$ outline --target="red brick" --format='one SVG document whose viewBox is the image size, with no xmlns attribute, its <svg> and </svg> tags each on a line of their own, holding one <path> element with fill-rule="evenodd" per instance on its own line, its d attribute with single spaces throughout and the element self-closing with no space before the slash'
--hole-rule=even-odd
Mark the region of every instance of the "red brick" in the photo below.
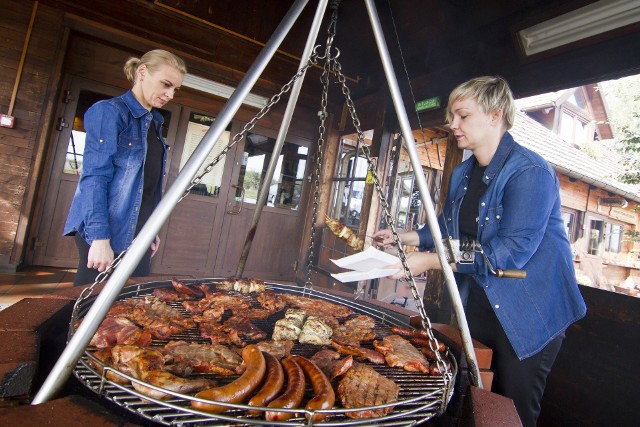
<svg viewBox="0 0 640 427">
<path fill-rule="evenodd" d="M 81 396 L 73 395 L 32 406 L 28 405 L 0 409 L 0 426 L 36 427 L 49 426 L 84 427 L 138 426 L 112 414 L 104 407 Z"/>
<path fill-rule="evenodd" d="M 459 329 L 451 325 L 436 323 L 432 323 L 432 328 L 444 336 L 443 340 L 450 341 L 450 345 L 454 345 L 458 348 L 462 349 L 462 342 Z M 491 369 L 492 351 L 489 347 L 474 339 L 472 341 L 479 369 Z"/>
<path fill-rule="evenodd" d="M 71 301 L 35 298 L 26 298 L 21 300 L 0 312 L 0 331 L 36 331 L 50 321 L 61 311 L 66 308 L 69 309 L 72 305 Z"/>
<path fill-rule="evenodd" d="M 469 426 L 478 427 L 515 427 L 522 426 L 521 421 L 512 400 L 506 397 L 476 387 L 470 386 L 466 404 L 469 410 L 465 411 L 466 416 L 462 424 L 463 427 Z"/>
</svg>

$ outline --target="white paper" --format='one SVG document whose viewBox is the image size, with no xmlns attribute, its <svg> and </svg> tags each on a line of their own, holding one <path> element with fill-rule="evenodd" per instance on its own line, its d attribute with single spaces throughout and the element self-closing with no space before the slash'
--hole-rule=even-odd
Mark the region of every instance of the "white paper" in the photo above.
<svg viewBox="0 0 640 427">
<path fill-rule="evenodd" d="M 370 247 L 364 251 L 341 259 L 331 261 L 339 267 L 355 271 L 333 274 L 331 276 L 342 282 L 347 282 L 373 279 L 388 276 L 397 273 L 401 269 L 387 268 L 387 266 L 399 263 L 400 259 L 397 257 L 379 250 L 373 247 Z"/>
</svg>

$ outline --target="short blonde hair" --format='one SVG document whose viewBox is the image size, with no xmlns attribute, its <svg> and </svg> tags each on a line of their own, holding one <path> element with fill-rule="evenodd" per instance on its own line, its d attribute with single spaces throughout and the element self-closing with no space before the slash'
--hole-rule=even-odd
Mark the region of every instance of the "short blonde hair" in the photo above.
<svg viewBox="0 0 640 427">
<path fill-rule="evenodd" d="M 485 113 L 489 113 L 497 110 L 501 110 L 503 114 L 503 120 L 507 130 L 513 126 L 515 115 L 515 105 L 512 93 L 505 79 L 499 76 L 483 76 L 472 79 L 457 86 L 450 94 L 446 114 L 447 121 L 451 124 L 452 118 L 451 107 L 455 102 L 466 99 L 472 99 L 480 106 Z"/>
<path fill-rule="evenodd" d="M 136 80 L 136 70 L 142 65 L 146 65 L 149 72 L 153 72 L 162 65 L 170 65 L 179 71 L 183 74 L 187 73 L 186 63 L 179 57 L 172 53 L 161 49 L 156 49 L 145 53 L 141 58 L 131 57 L 127 60 L 123 68 L 127 78 L 131 84 L 135 84 Z"/>
</svg>

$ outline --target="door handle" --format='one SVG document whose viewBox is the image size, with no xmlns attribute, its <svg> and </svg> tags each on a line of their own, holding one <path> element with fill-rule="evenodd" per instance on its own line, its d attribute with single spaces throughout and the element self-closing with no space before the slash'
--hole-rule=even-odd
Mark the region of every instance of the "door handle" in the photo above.
<svg viewBox="0 0 640 427">
<path fill-rule="evenodd" d="M 226 213 L 232 215 L 238 215 L 242 210 L 244 199 L 245 191 L 243 187 L 244 186 L 236 185 L 232 185 L 231 187 L 233 188 L 240 189 L 240 203 L 238 208 L 236 209 L 231 210 L 227 210 Z M 236 199 L 237 201 L 237 196 Z"/>
</svg>

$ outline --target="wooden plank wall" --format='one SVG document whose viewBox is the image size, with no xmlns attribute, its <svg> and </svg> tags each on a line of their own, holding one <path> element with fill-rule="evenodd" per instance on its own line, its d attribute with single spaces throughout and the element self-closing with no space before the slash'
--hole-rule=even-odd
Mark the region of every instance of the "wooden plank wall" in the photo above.
<svg viewBox="0 0 640 427">
<path fill-rule="evenodd" d="M 33 205 L 33 196 L 37 187 L 37 172 L 42 166 L 43 153 L 41 141 L 47 138 L 47 130 L 41 126 L 51 112 L 50 98 L 56 73 L 55 67 L 59 66 L 58 53 L 64 40 L 62 36 L 61 13 L 46 6 L 38 5 L 37 11 L 12 115 L 16 118 L 14 128 L 0 128 L 0 182 L 0 267 L 11 268 L 16 266 L 25 243 L 28 221 Z M 0 30 L 3 42 L 0 46 L 0 112 L 7 115 L 34 2 L 26 1 L 0 0 Z"/>
<path fill-rule="evenodd" d="M 603 290 L 581 286 L 580 290 L 585 300 L 588 309 L 586 317 L 569 327 L 565 340 L 548 379 L 542 403 L 542 409 L 538 427 L 559 426 L 627 426 L 638 425 L 637 394 L 640 387 L 640 371 L 637 366 L 640 343 L 640 299 Z"/>
</svg>

